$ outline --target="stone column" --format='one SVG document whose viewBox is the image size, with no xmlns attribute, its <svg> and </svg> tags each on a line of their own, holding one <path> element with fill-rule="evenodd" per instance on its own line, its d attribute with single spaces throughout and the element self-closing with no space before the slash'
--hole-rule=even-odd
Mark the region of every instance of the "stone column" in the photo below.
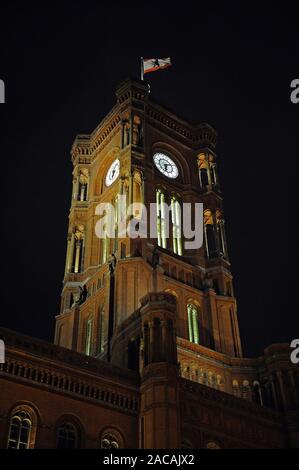
<svg viewBox="0 0 299 470">
<path fill-rule="evenodd" d="M 79 272 L 80 263 L 81 245 L 81 240 L 76 240 L 75 245 L 75 261 L 74 272 L 77 273 Z"/>
</svg>

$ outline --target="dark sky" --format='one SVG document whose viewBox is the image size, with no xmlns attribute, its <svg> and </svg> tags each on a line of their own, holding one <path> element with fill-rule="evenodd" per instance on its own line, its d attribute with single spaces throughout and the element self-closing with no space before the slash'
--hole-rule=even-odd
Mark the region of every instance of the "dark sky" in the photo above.
<svg viewBox="0 0 299 470">
<path fill-rule="evenodd" d="M 285 2 L 259 2 L 258 6 L 241 2 L 219 6 L 211 2 L 86 2 L 50 4 L 23 2 L 22 7 L 6 2 L 1 4 L 0 55 L 0 77 L 6 84 L 6 104 L 0 106 L 1 160 L 2 164 L 1 257 L 2 278 L 1 299 L 1 325 L 52 341 L 54 328 L 54 315 L 58 313 L 65 258 L 67 222 L 71 193 L 71 165 L 69 151 L 75 135 L 91 131 L 115 103 L 114 87 L 129 75 L 139 75 L 139 56 L 158 57 L 172 56 L 173 68 L 149 75 L 153 98 L 190 121 L 209 121 L 219 132 L 218 153 L 229 247 L 244 351 L 248 356 L 259 354 L 269 343 L 290 340 L 299 336 L 297 295 L 298 289 L 298 206 L 299 106 L 290 102 L 290 82 L 299 76 L 299 10 Z"/>
</svg>

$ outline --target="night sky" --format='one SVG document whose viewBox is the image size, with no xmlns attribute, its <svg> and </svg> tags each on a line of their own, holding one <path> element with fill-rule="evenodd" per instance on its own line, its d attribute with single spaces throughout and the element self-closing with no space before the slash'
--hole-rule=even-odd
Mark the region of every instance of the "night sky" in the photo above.
<svg viewBox="0 0 299 470">
<path fill-rule="evenodd" d="M 1 164 L 1 240 L 1 326 L 53 341 L 54 316 L 58 313 L 65 259 L 68 214 L 71 197 L 72 168 L 69 151 L 76 134 L 91 132 L 115 103 L 114 87 L 129 76 L 138 76 L 140 69 L 139 57 L 172 57 L 173 67 L 148 76 L 153 98 L 182 117 L 195 122 L 207 121 L 219 131 L 218 157 L 228 240 L 244 354 L 251 356 L 261 353 L 264 347 L 274 342 L 288 342 L 299 336 L 298 319 L 298 206 L 299 106 L 290 102 L 290 82 L 299 76 L 299 11 L 283 2 L 260 2 L 258 7 L 240 2 L 230 6 L 208 6 L 206 2 L 83 2 L 45 6 L 27 2 L 22 7 L 1 3 L 0 56 L 0 77 L 6 83 L 6 104 L 0 105 Z"/>
</svg>

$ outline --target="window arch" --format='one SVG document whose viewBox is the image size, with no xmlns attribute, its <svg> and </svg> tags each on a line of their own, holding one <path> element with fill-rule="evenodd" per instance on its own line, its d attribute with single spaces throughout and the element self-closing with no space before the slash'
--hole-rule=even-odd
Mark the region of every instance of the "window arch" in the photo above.
<svg viewBox="0 0 299 470">
<path fill-rule="evenodd" d="M 9 424 L 8 439 L 7 444 L 7 448 L 12 449 L 27 449 L 34 448 L 36 431 L 37 421 L 36 415 L 30 407 L 23 405 L 14 410 L 11 414 Z"/>
<path fill-rule="evenodd" d="M 107 429 L 102 432 L 100 439 L 100 448 L 105 449 L 116 449 L 120 448 L 120 449 L 125 447 L 124 440 L 120 432 L 115 429 Z"/>
<path fill-rule="evenodd" d="M 69 422 L 64 422 L 58 427 L 57 432 L 57 448 L 60 449 L 75 449 L 79 447 L 79 437 L 78 439 L 79 433 L 77 428 L 73 423 Z"/>
<path fill-rule="evenodd" d="M 188 303 L 187 306 L 188 323 L 189 341 L 190 341 L 196 344 L 200 344 L 199 322 L 199 311 L 198 307 L 194 304 L 192 303 Z"/>
<path fill-rule="evenodd" d="M 171 210 L 172 224 L 173 246 L 173 252 L 181 256 L 182 254 L 182 245 L 181 222 L 181 206 L 179 202 L 175 196 L 174 195 L 171 199 Z"/>
</svg>

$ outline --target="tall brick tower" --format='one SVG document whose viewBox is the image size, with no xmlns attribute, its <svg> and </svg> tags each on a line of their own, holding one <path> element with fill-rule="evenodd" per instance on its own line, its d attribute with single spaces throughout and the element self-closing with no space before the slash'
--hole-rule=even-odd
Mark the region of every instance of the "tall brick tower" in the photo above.
<svg viewBox="0 0 299 470">
<path fill-rule="evenodd" d="M 226 241 L 223 211 L 215 150 L 217 133 L 207 124 L 192 125 L 154 102 L 144 81 L 127 80 L 118 87 L 116 105 L 91 134 L 77 136 L 72 148 L 73 187 L 68 229 L 66 261 L 60 312 L 56 318 L 55 345 L 0 328 L 5 345 L 5 363 L 0 365 L 0 447 L 17 448 L 128 448 L 163 449 L 274 448 L 299 447 L 299 366 L 291 362 L 289 344 L 271 344 L 258 359 L 242 357 L 236 307 Z M 185 203 L 190 203 L 192 225 L 199 218 L 203 223 L 203 244 L 193 248 L 181 220 L 188 210 Z M 155 212 L 151 218 L 151 203 L 155 203 Z M 124 203 L 130 210 L 122 211 Z"/>
<path fill-rule="evenodd" d="M 140 370 L 140 349 L 142 341 L 141 299 L 151 292 L 170 293 L 176 298 L 176 322 L 177 354 L 182 373 L 192 364 L 197 366 L 198 374 L 202 374 L 202 380 L 225 390 L 225 378 L 215 373 L 213 377 L 205 377 L 200 365 L 205 359 L 198 351 L 213 351 L 233 357 L 242 357 L 236 308 L 225 235 L 224 221 L 215 150 L 217 136 L 215 130 L 207 124 L 191 125 L 154 102 L 150 97 L 147 83 L 136 80 L 127 80 L 116 90 L 117 104 L 90 135 L 78 135 L 72 147 L 73 175 L 73 192 L 70 212 L 65 273 L 60 313 L 56 318 L 55 343 L 109 361 L 121 366 Z M 115 238 L 106 237 L 99 239 L 94 228 L 100 219 L 97 208 L 100 203 L 111 203 L 116 210 L 121 196 L 125 198 L 127 205 L 133 204 L 132 213 L 127 215 L 126 222 L 141 220 L 139 204 L 157 203 L 156 225 L 157 238 L 151 238 L 149 229 L 146 237 L 131 238 L 125 234 L 117 234 L 117 220 L 114 221 Z M 183 203 L 191 203 L 193 208 L 195 202 L 204 204 L 204 242 L 200 249 L 186 249 L 184 237 L 179 221 Z M 166 235 L 167 219 L 163 202 L 170 206 L 169 238 Z"/>
</svg>

